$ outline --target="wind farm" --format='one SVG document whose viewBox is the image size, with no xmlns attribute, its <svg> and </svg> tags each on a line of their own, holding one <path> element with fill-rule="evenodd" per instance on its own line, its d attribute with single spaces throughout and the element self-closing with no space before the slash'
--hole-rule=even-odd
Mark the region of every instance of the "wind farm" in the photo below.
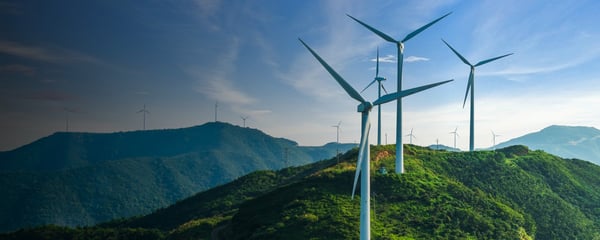
<svg viewBox="0 0 600 240">
<path fill-rule="evenodd" d="M 359 20 L 347 14 L 347 16 L 351 18 L 363 26 L 383 39 L 397 46 L 397 87 L 398 91 L 402 91 L 402 74 L 404 54 L 404 43 L 417 35 L 437 22 L 451 14 L 452 13 L 448 13 L 408 34 L 401 40 L 399 41 L 382 32 Z M 402 100 L 398 98 L 397 102 L 396 115 L 396 143 L 402 143 Z M 395 169 L 396 173 L 404 173 L 403 146 L 403 144 L 396 144 L 396 164 Z"/>
<path fill-rule="evenodd" d="M 599 2 L 589 1 L 458 1 L 338 1 L 294 2 L 152 1 L 140 4 L 94 0 L 65 2 L 31 1 L 0 4 L 0 17 L 8 23 L 0 26 L 0 118 L 0 180 L 4 194 L 0 206 L 0 239 L 234 239 L 596 239 L 600 234 L 599 214 L 600 151 L 600 110 L 599 83 L 600 55 Z"/>
<path fill-rule="evenodd" d="M 300 41 L 330 74 L 346 92 L 350 97 L 360 102 L 356 110 L 361 113 L 362 124 L 361 131 L 361 140 L 359 146 L 359 151 L 352 193 L 353 198 L 359 176 L 361 180 L 361 185 L 360 240 L 366 240 L 370 239 L 371 230 L 370 215 L 370 155 L 369 134 L 371 125 L 369 119 L 369 114 L 373 106 L 380 105 L 392 101 L 441 85 L 454 80 L 449 80 L 397 92 L 385 95 L 379 98 L 372 103 L 367 101 L 353 88 L 315 52 L 303 41 L 299 39 Z"/>
</svg>

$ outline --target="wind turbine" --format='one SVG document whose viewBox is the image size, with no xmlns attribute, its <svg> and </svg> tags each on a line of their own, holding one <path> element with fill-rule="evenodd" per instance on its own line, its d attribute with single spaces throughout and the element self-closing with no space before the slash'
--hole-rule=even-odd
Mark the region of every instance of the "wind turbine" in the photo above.
<svg viewBox="0 0 600 240">
<path fill-rule="evenodd" d="M 243 120 L 243 126 L 245 129 L 246 125 L 246 120 L 250 117 L 248 116 L 244 116 L 246 117 L 242 116 L 241 115 L 241 119 Z"/>
<path fill-rule="evenodd" d="M 363 92 L 373 84 L 378 81 L 378 98 L 382 97 L 381 96 L 381 89 L 382 91 L 382 88 L 386 95 L 388 93 L 381 82 L 386 80 L 386 78 L 378 76 L 379 70 L 379 50 L 377 47 L 376 71 L 376 72 L 374 80 L 365 87 L 361 92 L 362 93 Z M 377 139 L 377 145 L 381 145 L 381 105 L 379 105 L 378 108 L 378 120 Z"/>
<path fill-rule="evenodd" d="M 370 239 L 370 166 L 369 162 L 370 158 L 370 152 L 368 138 L 370 127 L 369 114 L 373 106 L 383 104 L 392 101 L 451 81 L 449 80 L 414 88 L 382 96 L 372 103 L 367 101 L 315 52 L 303 41 L 299 39 L 300 41 L 311 53 L 330 74 L 346 92 L 352 98 L 360 102 L 356 110 L 361 113 L 362 117 L 361 130 L 361 140 L 359 146 L 359 153 L 353 187 L 352 194 L 353 199 L 359 175 L 361 176 L 360 224 L 360 240 L 366 240 Z"/>
<path fill-rule="evenodd" d="M 215 115 L 215 122 L 217 122 L 217 115 L 218 111 L 217 113 L 218 107 L 218 101 L 216 101 L 215 104 L 214 108 L 215 110 L 214 109 Z"/>
<path fill-rule="evenodd" d="M 457 130 L 457 126 L 453 132 L 451 132 L 449 133 L 454 135 L 454 147 L 456 150 L 456 137 L 460 135 L 458 134 Z"/>
<path fill-rule="evenodd" d="M 412 143 L 413 138 L 417 138 L 413 135 L 413 131 L 412 127 L 410 133 L 405 136 L 408 136 L 410 140 L 409 139 L 409 144 L 413 144 Z"/>
<path fill-rule="evenodd" d="M 474 151 L 474 77 L 475 67 L 480 66 L 499 59 L 512 55 L 514 53 L 511 53 L 496 57 L 484 60 L 479 62 L 474 65 L 468 61 L 460 54 L 445 41 L 442 39 L 443 42 L 461 59 L 463 63 L 470 66 L 470 72 L 467 87 L 463 104 L 463 108 L 465 107 L 466 101 L 469 94 L 470 89 L 470 132 L 469 151 Z"/>
<path fill-rule="evenodd" d="M 502 135 L 495 134 L 493 130 L 491 131 L 492 135 L 493 145 L 492 147 L 495 148 L 496 144 L 496 137 L 498 137 Z"/>
<path fill-rule="evenodd" d="M 338 121 L 340 122 L 336 125 L 331 126 L 334 127 L 335 127 L 337 132 L 336 137 L 336 151 L 337 161 L 339 164 L 339 130 L 341 125 L 341 121 Z"/>
<path fill-rule="evenodd" d="M 398 55 L 397 60 L 397 90 L 398 92 L 402 91 L 402 74 L 404 43 L 417 35 L 437 22 L 449 15 L 451 12 L 421 27 L 405 36 L 402 40 L 399 41 L 380 31 L 353 17 L 347 14 L 351 18 L 371 31 L 383 39 L 389 42 L 396 44 L 397 48 Z M 404 173 L 403 156 L 402 131 L 402 100 L 400 97 L 397 101 L 397 105 L 396 138 L 396 163 L 395 172 L 399 174 Z"/>
<path fill-rule="evenodd" d="M 143 109 L 140 110 L 136 113 L 142 113 L 143 115 L 143 130 L 145 130 L 145 124 L 146 114 L 147 114 L 151 113 L 146 109 L 146 106 L 145 103 Z"/>
</svg>

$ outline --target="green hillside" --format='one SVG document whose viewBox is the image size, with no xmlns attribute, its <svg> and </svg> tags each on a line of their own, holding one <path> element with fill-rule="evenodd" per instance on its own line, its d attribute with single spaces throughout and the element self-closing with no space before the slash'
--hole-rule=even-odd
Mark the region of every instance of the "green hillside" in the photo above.
<svg viewBox="0 0 600 240">
<path fill-rule="evenodd" d="M 540 151 L 531 151 L 523 146 L 514 146 L 495 151 L 463 152 L 440 151 L 409 145 L 405 147 L 406 175 L 382 174 L 377 171 L 380 167 L 393 168 L 394 145 L 372 147 L 372 239 L 600 239 L 600 167 L 585 161 L 558 158 Z M 2 236 L 3 239 L 18 239 L 25 236 L 49 234 L 62 235 L 77 239 L 78 234 L 93 232 L 109 232 L 116 239 L 128 239 L 120 236 L 118 232 L 151 234 L 158 239 L 358 239 L 359 196 L 352 200 L 350 196 L 357 152 L 353 150 L 345 154 L 338 165 L 334 159 L 303 166 L 273 171 L 254 172 L 228 184 L 203 192 L 146 216 L 114 221 L 88 228 L 68 229 L 53 226 L 22 231 Z"/>
<path fill-rule="evenodd" d="M 256 170 L 278 169 L 288 166 L 303 165 L 334 156 L 338 145 L 330 144 L 320 147 L 305 147 L 286 139 L 272 137 L 256 129 L 244 128 L 225 123 L 210 123 L 200 126 L 181 129 L 142 131 L 100 134 L 94 133 L 57 133 L 12 151 L 0 153 L 0 186 L 3 196 L 0 201 L 0 231 L 11 231 L 21 228 L 49 224 L 65 226 L 78 226 L 91 225 L 117 218 L 147 214 L 155 209 L 167 206 L 196 193 L 233 180 Z M 345 152 L 355 144 L 340 144 L 339 149 Z"/>
</svg>

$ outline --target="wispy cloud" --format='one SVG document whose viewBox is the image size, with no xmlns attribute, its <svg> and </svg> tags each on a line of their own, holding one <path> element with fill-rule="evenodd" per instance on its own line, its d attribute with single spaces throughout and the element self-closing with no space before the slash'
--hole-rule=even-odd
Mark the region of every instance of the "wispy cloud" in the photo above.
<svg viewBox="0 0 600 240">
<path fill-rule="evenodd" d="M 431 60 L 429 58 L 414 56 L 409 56 L 404 59 L 404 62 L 414 62 L 423 61 L 427 61 Z"/>
<path fill-rule="evenodd" d="M 27 96 L 25 96 L 25 99 L 36 100 L 46 101 L 53 102 L 63 102 L 76 100 L 77 98 L 76 96 L 66 92 L 57 90 L 44 90 L 42 91 L 38 91 L 31 94 Z"/>
<path fill-rule="evenodd" d="M 387 56 L 379 57 L 379 62 L 386 63 L 395 63 L 396 61 L 396 57 L 392 55 L 385 55 Z M 373 58 L 369 60 L 376 63 L 377 59 L 377 58 Z"/>
<path fill-rule="evenodd" d="M 23 65 L 17 64 L 12 64 L 8 65 L 0 66 L 0 72 L 4 72 L 17 73 L 22 74 L 27 76 L 31 76 L 35 75 L 36 71 L 35 68 Z"/>
<path fill-rule="evenodd" d="M 101 62 L 95 58 L 82 53 L 66 49 L 58 48 L 48 48 L 36 46 L 32 46 L 23 44 L 17 42 L 7 41 L 0 40 L 0 53 L 11 55 L 22 58 L 39 61 L 54 63 L 82 62 L 95 63 Z"/>
<path fill-rule="evenodd" d="M 248 95 L 241 90 L 240 86 L 236 86 L 231 79 L 234 75 L 236 62 L 238 58 L 240 43 L 239 39 L 235 38 L 228 45 L 228 51 L 222 56 L 216 59 L 216 64 L 212 66 L 206 66 L 202 71 L 194 70 L 188 70 L 187 72 L 199 79 L 199 85 L 196 90 L 211 99 L 221 102 L 237 105 L 245 105 L 255 103 L 256 99 Z"/>
</svg>

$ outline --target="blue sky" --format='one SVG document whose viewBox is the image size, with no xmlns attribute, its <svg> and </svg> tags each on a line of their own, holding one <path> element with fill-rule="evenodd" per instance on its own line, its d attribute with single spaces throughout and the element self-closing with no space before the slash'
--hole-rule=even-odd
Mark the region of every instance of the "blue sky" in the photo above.
<svg viewBox="0 0 600 240">
<path fill-rule="evenodd" d="M 453 82 L 404 99 L 404 133 L 414 129 L 414 143 L 421 145 L 434 144 L 438 138 L 441 144 L 452 145 L 451 131 L 458 127 L 458 147 L 466 150 L 468 142 L 469 105 L 462 107 L 469 69 L 441 42 L 442 37 L 472 62 L 510 53 L 514 55 L 477 68 L 475 78 L 475 148 L 489 147 L 492 143 L 492 130 L 500 135 L 498 143 L 555 124 L 600 127 L 600 36 L 599 1 L 351 1 L 222 1 L 218 0 L 146 1 L 43 1 L 0 1 L 0 150 L 12 149 L 58 131 L 64 131 L 68 114 L 70 130 L 80 132 L 110 132 L 142 129 L 142 115 L 137 113 L 145 103 L 150 113 L 145 121 L 148 129 L 180 128 L 203 124 L 214 120 L 214 103 L 219 102 L 219 120 L 241 125 L 241 116 L 248 116 L 247 125 L 264 131 L 272 136 L 289 138 L 303 145 L 319 145 L 335 140 L 335 124 L 342 120 L 340 137 L 342 142 L 354 142 L 359 140 L 360 114 L 356 112 L 357 103 L 347 95 L 299 42 L 300 36 L 359 91 L 374 78 L 375 52 L 379 46 L 382 61 L 380 75 L 388 79 L 383 85 L 390 91 L 396 91 L 396 49 L 346 16 L 347 13 L 399 39 L 415 29 L 448 12 L 453 13 L 406 43 L 403 89 L 453 78 Z M 383 106 L 382 131 L 388 135 L 388 144 L 395 142 L 395 102 Z M 375 101 L 376 87 L 362 93 L 365 98 Z M 371 142 L 375 142 L 375 131 L 371 131 Z"/>
</svg>

